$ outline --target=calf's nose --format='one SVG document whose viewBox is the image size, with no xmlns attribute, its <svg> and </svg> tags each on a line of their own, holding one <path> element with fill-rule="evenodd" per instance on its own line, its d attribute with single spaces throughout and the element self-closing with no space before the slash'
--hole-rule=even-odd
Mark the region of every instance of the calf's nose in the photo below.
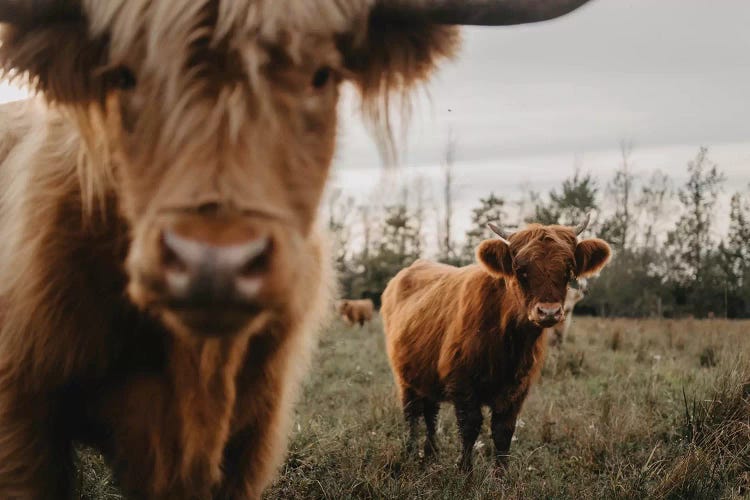
<svg viewBox="0 0 750 500">
<path fill-rule="evenodd" d="M 537 315 L 542 319 L 549 319 L 560 320 L 564 314 L 562 305 L 558 303 L 541 303 L 537 305 Z"/>
<path fill-rule="evenodd" d="M 271 245 L 269 237 L 259 237 L 221 245 L 182 236 L 172 230 L 167 229 L 162 233 L 163 261 L 167 292 L 174 300 L 200 304 L 208 304 L 251 301 L 257 296 L 263 283 L 263 274 L 268 269 Z"/>
</svg>

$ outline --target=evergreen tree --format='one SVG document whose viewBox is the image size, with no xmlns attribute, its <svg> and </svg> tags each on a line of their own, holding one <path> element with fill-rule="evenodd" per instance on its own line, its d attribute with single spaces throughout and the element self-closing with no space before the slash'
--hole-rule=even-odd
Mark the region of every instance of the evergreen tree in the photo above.
<svg viewBox="0 0 750 500">
<path fill-rule="evenodd" d="M 608 185 L 606 191 L 608 199 L 614 206 L 614 212 L 612 216 L 605 220 L 600 231 L 600 236 L 605 239 L 616 249 L 622 251 L 630 247 L 633 236 L 633 222 L 632 196 L 634 177 L 630 169 L 630 156 L 632 148 L 629 144 L 623 143 L 621 147 L 622 162 L 619 168 L 615 171 L 615 175 Z"/>
<path fill-rule="evenodd" d="M 348 295 L 351 291 L 351 271 L 349 268 L 350 263 L 352 218 L 351 216 L 354 205 L 354 199 L 350 197 L 343 199 L 341 190 L 337 189 L 332 192 L 328 200 L 328 226 L 329 232 L 332 238 L 332 243 L 331 247 L 334 264 L 336 271 L 342 279 L 340 283 L 341 291 L 344 295 Z"/>
<path fill-rule="evenodd" d="M 537 222 L 543 224 L 567 224 L 571 225 L 578 224 L 586 214 L 598 207 L 597 198 L 598 189 L 595 181 L 590 173 L 581 174 L 580 169 L 576 168 L 574 175 L 564 181 L 560 193 L 553 189 L 549 194 L 549 199 L 547 203 L 540 201 L 535 208 L 534 217 L 526 222 Z"/>
<path fill-rule="evenodd" d="M 730 224 L 726 240 L 719 245 L 720 263 L 726 279 L 726 314 L 733 317 L 747 315 L 750 311 L 750 259 L 750 207 L 748 203 L 740 193 L 736 193 L 731 197 L 730 208 Z"/>
<path fill-rule="evenodd" d="M 646 250 L 655 251 L 659 243 L 657 239 L 657 223 L 663 220 L 672 195 L 671 182 L 667 175 L 657 170 L 653 172 L 647 181 L 642 184 L 635 206 L 639 214 L 638 234 L 639 238 L 635 238 L 635 243 L 641 251 Z"/>
<path fill-rule="evenodd" d="M 693 281 L 700 281 L 708 258 L 714 247 L 711 237 L 714 210 L 724 177 L 719 171 L 717 165 L 708 160 L 708 148 L 702 147 L 694 159 L 688 163 L 689 179 L 683 188 L 679 190 L 678 195 L 683 211 L 673 230 L 667 234 L 666 250 L 672 264 L 671 278 L 679 283 L 687 283 Z"/>
<path fill-rule="evenodd" d="M 438 221 L 438 259 L 442 262 L 454 264 L 458 263 L 458 258 L 456 254 L 455 244 L 452 238 L 453 234 L 453 225 L 454 201 L 455 191 L 453 170 L 456 154 L 456 142 L 451 132 L 446 146 L 445 157 L 443 168 L 444 178 L 442 191 L 443 199 L 443 215 L 442 219 Z"/>
<path fill-rule="evenodd" d="M 410 211 L 405 199 L 402 202 L 386 207 L 380 229 L 379 240 L 367 253 L 367 258 L 360 260 L 359 265 L 360 275 L 367 279 L 358 280 L 353 296 L 372 299 L 378 306 L 380 302 L 380 296 L 388 282 L 398 271 L 408 266 L 420 257 L 421 247 L 421 235 L 419 231 L 419 225 L 416 214 Z"/>
<path fill-rule="evenodd" d="M 725 292 L 727 283 L 720 270 L 717 249 L 711 236 L 715 206 L 724 178 L 717 165 L 709 160 L 707 148 L 702 147 L 694 159 L 688 163 L 689 178 L 685 185 L 678 193 L 678 198 L 682 207 L 682 213 L 674 228 L 668 233 L 665 248 L 667 271 L 667 279 L 671 282 L 677 305 L 695 315 L 725 310 Z"/>
<path fill-rule="evenodd" d="M 488 228 L 488 223 L 492 222 L 502 227 L 506 224 L 506 215 L 504 211 L 505 203 L 504 199 L 497 197 L 493 192 L 488 197 L 479 199 L 480 205 L 472 210 L 470 229 L 466 232 L 464 245 L 461 257 L 461 264 L 465 265 L 474 262 L 474 253 L 476 248 L 483 240 L 493 238 L 494 234 Z"/>
</svg>

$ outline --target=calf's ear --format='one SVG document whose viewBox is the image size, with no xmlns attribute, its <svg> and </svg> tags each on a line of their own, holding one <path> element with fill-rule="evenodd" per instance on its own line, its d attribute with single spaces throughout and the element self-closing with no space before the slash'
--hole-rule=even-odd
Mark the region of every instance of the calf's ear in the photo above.
<svg viewBox="0 0 750 500">
<path fill-rule="evenodd" d="M 485 240 L 477 247 L 476 254 L 477 261 L 491 276 L 499 277 L 512 277 L 512 261 L 510 249 L 507 242 L 501 239 L 494 240 Z"/>
<path fill-rule="evenodd" d="M 578 277 L 583 278 L 596 274 L 609 262 L 611 255 L 611 250 L 609 245 L 603 240 L 596 238 L 582 240 L 578 242 L 575 251 L 575 257 Z"/>
</svg>

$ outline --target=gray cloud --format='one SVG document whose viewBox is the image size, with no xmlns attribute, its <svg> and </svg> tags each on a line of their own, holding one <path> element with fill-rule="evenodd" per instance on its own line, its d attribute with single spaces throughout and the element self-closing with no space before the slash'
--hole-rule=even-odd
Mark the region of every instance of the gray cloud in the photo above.
<svg viewBox="0 0 750 500">
<path fill-rule="evenodd" d="M 591 5 L 568 17 L 544 24 L 507 28 L 477 28 L 465 30 L 465 44 L 459 60 L 443 68 L 429 87 L 431 100 L 419 99 L 403 165 L 438 164 L 450 127 L 454 130 L 460 145 L 460 158 L 465 161 L 483 161 L 556 154 L 568 165 L 573 154 L 616 148 L 622 138 L 633 140 L 637 146 L 652 147 L 750 142 L 748 91 L 750 80 L 750 3 L 740 0 L 709 2 L 702 0 L 595 0 Z M 337 165 L 343 168 L 380 166 L 376 150 L 353 111 L 354 100 L 350 95 L 342 109 L 344 135 Z"/>
</svg>

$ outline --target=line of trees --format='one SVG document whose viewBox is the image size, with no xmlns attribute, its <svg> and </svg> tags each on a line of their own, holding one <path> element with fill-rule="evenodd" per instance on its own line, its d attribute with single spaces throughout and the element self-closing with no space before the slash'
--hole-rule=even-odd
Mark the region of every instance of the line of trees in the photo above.
<svg viewBox="0 0 750 500">
<path fill-rule="evenodd" d="M 442 193 L 442 208 L 438 210 L 436 251 L 426 256 L 455 265 L 466 265 L 474 262 L 474 250 L 481 240 L 493 237 L 486 224 L 492 221 L 511 228 L 524 222 L 575 224 L 588 212 L 596 214 L 588 233 L 604 238 L 613 246 L 614 254 L 611 264 L 601 276 L 590 283 L 590 293 L 576 310 L 606 316 L 643 316 L 750 317 L 750 195 L 746 189 L 731 195 L 728 230 L 724 235 L 717 235 L 718 200 L 724 189 L 725 177 L 709 157 L 707 148 L 701 148 L 687 165 L 687 182 L 676 187 L 671 179 L 659 170 L 641 178 L 632 172 L 632 145 L 622 144 L 620 163 L 605 186 L 599 186 L 593 176 L 579 168 L 556 189 L 542 194 L 526 188 L 521 199 L 511 203 L 493 193 L 479 199 L 471 214 L 467 232 L 458 240 L 452 236 L 454 191 L 452 165 L 454 154 L 451 143 L 446 159 Z M 370 298 L 378 304 L 385 285 L 397 272 L 425 254 L 425 203 L 423 182 L 409 188 L 405 186 L 393 202 L 356 207 L 352 199 L 333 193 L 329 207 L 329 227 L 334 235 L 335 258 L 341 292 L 345 297 Z"/>
</svg>

